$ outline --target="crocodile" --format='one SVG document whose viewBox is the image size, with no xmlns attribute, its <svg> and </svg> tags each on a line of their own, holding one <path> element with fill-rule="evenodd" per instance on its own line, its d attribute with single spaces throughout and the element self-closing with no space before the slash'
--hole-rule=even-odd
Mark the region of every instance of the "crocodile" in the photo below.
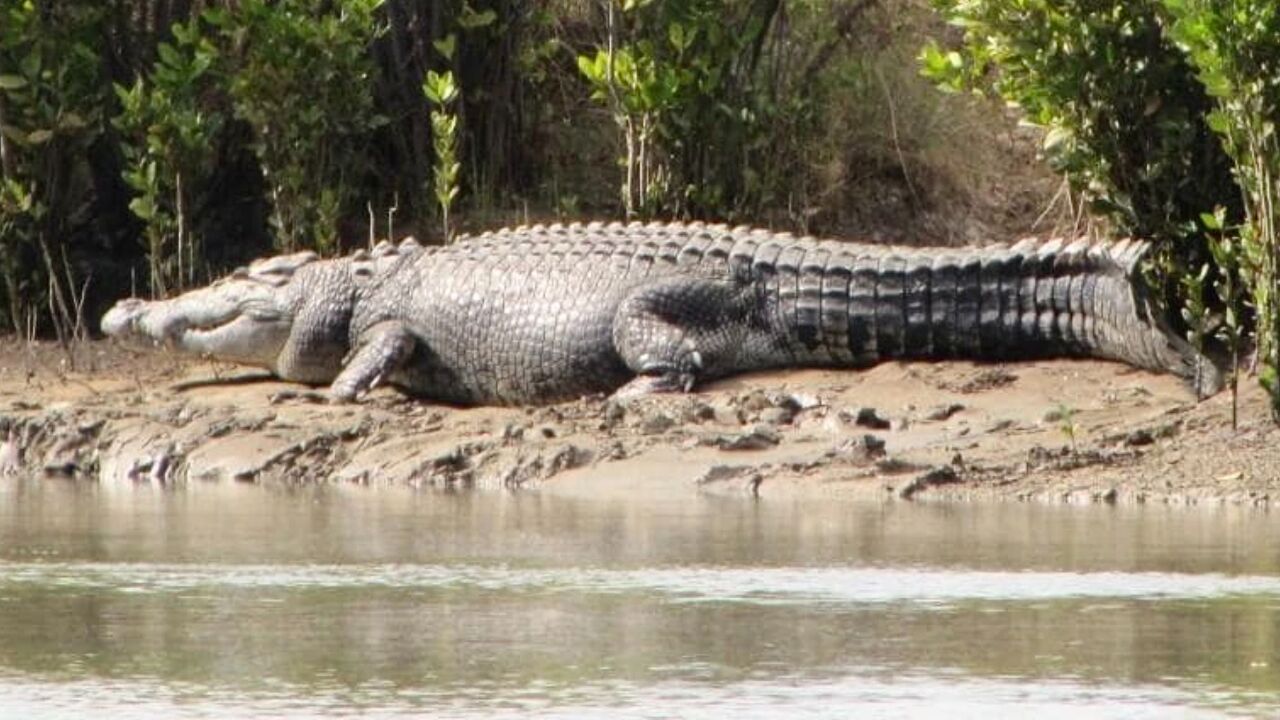
<svg viewBox="0 0 1280 720">
<path fill-rule="evenodd" d="M 284 380 L 327 386 L 330 399 L 347 402 L 384 383 L 410 395 L 457 405 L 505 405 L 550 403 L 598 393 L 636 394 L 691 390 L 705 381 L 751 370 L 796 367 L 865 367 L 890 359 L 960 359 L 1007 361 L 1057 357 L 1098 357 L 1187 378 L 1203 394 L 1222 386 L 1218 368 L 1169 329 L 1149 299 L 1137 268 L 1151 249 L 1146 241 L 1035 240 L 968 248 L 920 248 L 816 239 L 752 228 L 696 223 L 575 223 L 516 227 L 462 237 L 450 245 L 422 246 L 411 239 L 328 260 L 306 252 L 261 259 L 203 288 L 165 300 L 122 299 L 102 318 L 101 329 L 110 337 L 266 368 Z"/>
</svg>

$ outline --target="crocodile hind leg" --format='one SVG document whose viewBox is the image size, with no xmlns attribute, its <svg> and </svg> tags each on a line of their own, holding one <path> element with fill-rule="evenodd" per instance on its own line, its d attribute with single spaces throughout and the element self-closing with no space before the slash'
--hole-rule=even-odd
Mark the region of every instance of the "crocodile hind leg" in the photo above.
<svg viewBox="0 0 1280 720">
<path fill-rule="evenodd" d="M 745 334 L 752 301 L 750 289 L 730 282 L 700 278 L 675 278 L 639 289 L 620 304 L 613 322 L 613 340 L 616 351 L 637 377 L 615 392 L 618 398 L 658 392 L 689 392 L 700 380 L 723 374 L 730 368 Z"/>
<path fill-rule="evenodd" d="M 399 322 L 387 321 L 375 325 L 363 333 L 344 364 L 344 368 L 331 385 L 328 392 L 330 399 L 335 402 L 345 402 L 353 400 L 359 395 L 372 389 L 388 377 L 408 359 L 414 348 L 414 339 Z"/>
</svg>

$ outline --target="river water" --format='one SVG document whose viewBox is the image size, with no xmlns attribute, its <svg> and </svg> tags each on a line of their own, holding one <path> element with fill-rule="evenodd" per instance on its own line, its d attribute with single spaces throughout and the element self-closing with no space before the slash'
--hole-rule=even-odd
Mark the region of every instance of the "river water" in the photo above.
<svg viewBox="0 0 1280 720">
<path fill-rule="evenodd" d="M 349 488 L 274 489 L 247 485 L 195 485 L 177 489 L 8 480 L 0 485 L 0 718 L 103 717 L 608 717 L 612 718 L 933 717 L 1140 718 L 1280 715 L 1280 524 L 1267 512 L 1247 509 L 890 503 L 699 496 L 580 498 L 545 493 L 427 492 Z"/>
</svg>

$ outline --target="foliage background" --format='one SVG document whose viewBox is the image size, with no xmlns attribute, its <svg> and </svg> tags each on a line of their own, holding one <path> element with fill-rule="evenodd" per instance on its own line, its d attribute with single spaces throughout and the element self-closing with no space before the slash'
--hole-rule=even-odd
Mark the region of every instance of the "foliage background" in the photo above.
<svg viewBox="0 0 1280 720">
<path fill-rule="evenodd" d="M 5 305 L 0 330 L 72 337 L 121 294 L 163 295 L 199 283 L 259 254 L 304 247 L 336 254 L 388 235 L 442 241 L 435 191 L 432 109 L 422 90 L 426 72 L 451 73 L 460 91 L 449 112 L 457 117 L 458 197 L 452 222 L 461 232 L 513 222 L 631 217 L 702 218 L 814 233 L 918 243 L 967 243 L 999 240 L 1065 219 L 1049 202 L 1059 182 L 1035 161 L 1036 135 L 997 102 L 938 90 L 919 74 L 915 56 L 926 37 L 950 32 L 924 0 L 545 0 L 67 0 L 55 3 L 0 0 L 0 167 L 0 280 Z M 628 137 L 627 128 L 644 125 L 645 189 L 628 197 Z M 611 47 L 613 59 L 594 77 L 590 65 Z"/>
</svg>

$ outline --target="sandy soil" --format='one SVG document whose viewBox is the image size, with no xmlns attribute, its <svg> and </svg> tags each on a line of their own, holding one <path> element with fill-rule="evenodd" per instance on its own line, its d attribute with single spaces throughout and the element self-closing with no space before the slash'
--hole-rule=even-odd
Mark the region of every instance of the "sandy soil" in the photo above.
<svg viewBox="0 0 1280 720">
<path fill-rule="evenodd" d="M 122 350 L 102 342 L 79 347 L 73 366 L 56 346 L 0 342 L 0 471 L 100 479 L 103 483 L 229 481 L 536 487 L 566 493 L 688 492 L 852 495 L 900 499 L 987 498 L 1115 502 L 1220 502 L 1264 504 L 1280 497 L 1280 431 L 1268 420 L 1264 397 L 1251 380 L 1244 384 L 1238 430 L 1231 429 L 1229 393 L 1198 404 L 1179 380 L 1098 361 L 1061 361 L 1000 365 L 962 363 L 889 363 L 864 372 L 803 370 L 757 374 L 717 383 L 691 395 L 646 397 L 623 404 L 601 397 L 541 408 L 450 408 L 412 401 L 382 389 L 358 405 L 325 405 L 310 388 L 276 381 L 259 371 Z"/>
</svg>

